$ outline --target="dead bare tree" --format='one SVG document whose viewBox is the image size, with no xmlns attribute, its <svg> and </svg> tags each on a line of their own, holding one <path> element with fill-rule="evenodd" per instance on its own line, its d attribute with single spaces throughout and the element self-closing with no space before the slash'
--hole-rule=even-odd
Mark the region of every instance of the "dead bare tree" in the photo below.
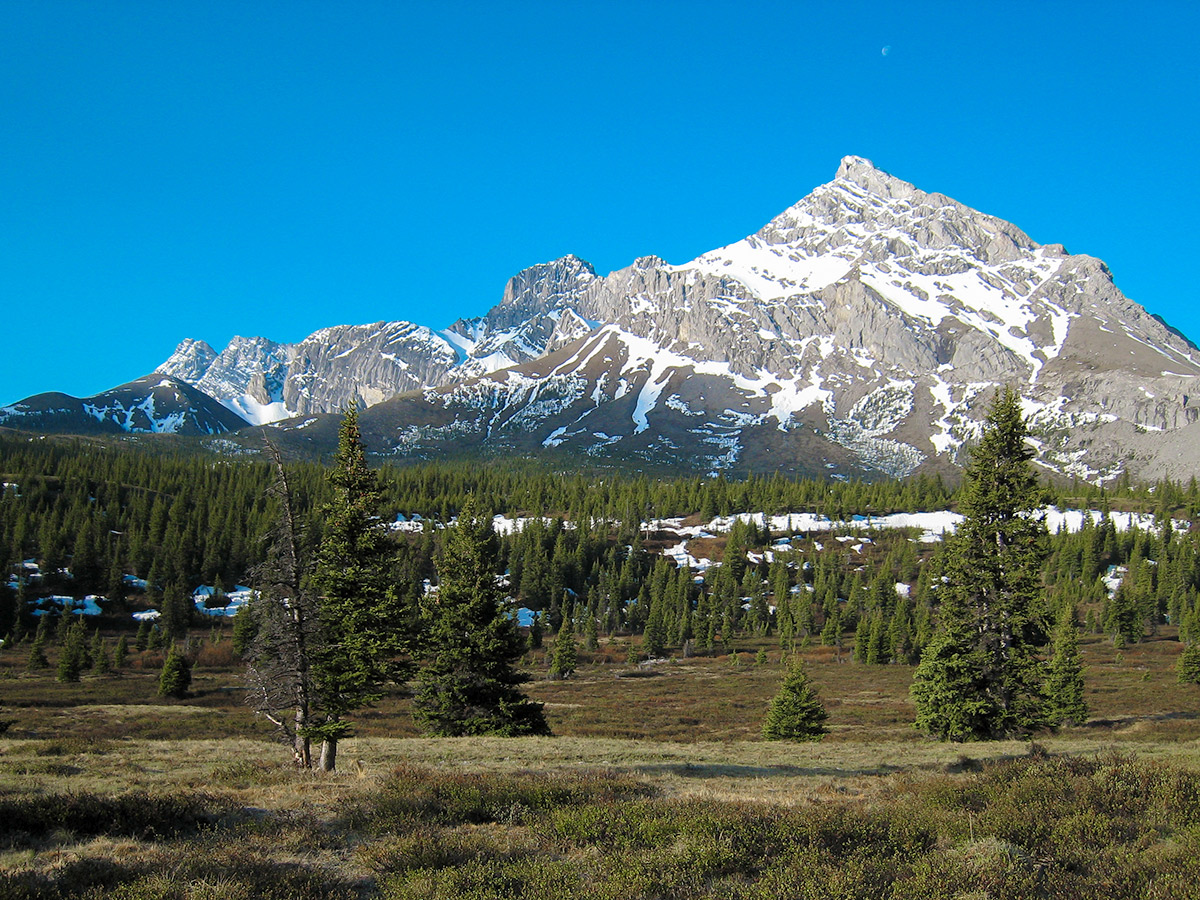
<svg viewBox="0 0 1200 900">
<path fill-rule="evenodd" d="M 270 543 L 265 561 L 253 572 L 257 594 L 249 609 L 257 632 L 247 651 L 247 703 L 275 725 L 282 739 L 291 745 L 297 767 L 311 768 L 312 710 L 316 701 L 316 690 L 311 668 L 311 655 L 320 638 L 317 598 L 305 589 L 305 563 L 301 558 L 299 539 L 300 531 L 287 472 L 277 447 L 267 440 L 266 449 L 274 464 L 276 476 L 270 491 L 279 504 L 278 516 L 269 536 Z"/>
</svg>

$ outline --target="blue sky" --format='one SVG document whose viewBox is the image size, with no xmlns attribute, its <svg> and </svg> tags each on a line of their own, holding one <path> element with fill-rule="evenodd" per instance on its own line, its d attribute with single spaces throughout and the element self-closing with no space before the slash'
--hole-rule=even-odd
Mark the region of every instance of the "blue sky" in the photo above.
<svg viewBox="0 0 1200 900">
<path fill-rule="evenodd" d="M 235 333 L 293 341 L 327 325 L 403 319 L 439 328 L 498 303 L 506 279 L 525 266 L 575 252 L 605 274 L 651 252 L 677 264 L 745 236 L 833 175 L 842 155 L 863 155 L 899 177 L 1016 223 L 1036 240 L 1105 259 L 1122 291 L 1199 342 L 1200 83 L 1195 52 L 1200 14 L 1195 3 L 778 3 L 658 2 L 625 3 L 181 2 L 6 0 L 0 26 L 0 300 L 7 340 L 0 356 L 0 403 L 50 389 L 86 396 L 151 372 L 184 337 L 203 338 L 219 350 Z"/>
</svg>

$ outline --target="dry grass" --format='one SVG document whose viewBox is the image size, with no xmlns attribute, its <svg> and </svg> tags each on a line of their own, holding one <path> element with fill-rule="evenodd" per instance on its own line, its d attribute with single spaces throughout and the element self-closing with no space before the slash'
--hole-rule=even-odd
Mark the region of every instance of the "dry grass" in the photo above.
<svg viewBox="0 0 1200 900">
<path fill-rule="evenodd" d="M 87 678 L 77 685 L 56 684 L 51 673 L 28 674 L 17 652 L 0 656 L 0 693 L 5 717 L 17 720 L 0 743 L 0 790 L 105 789 L 203 785 L 216 780 L 235 792 L 234 769 L 242 765 L 246 790 L 266 793 L 246 797 L 246 803 L 286 807 L 311 801 L 313 793 L 349 791 L 403 762 L 475 771 L 611 769 L 651 781 L 668 796 L 736 798 L 794 803 L 832 796 L 872 796 L 884 780 L 963 768 L 964 761 L 1011 758 L 1028 752 L 1021 742 L 949 745 L 928 740 L 911 728 L 910 667 L 857 665 L 831 648 L 809 647 L 802 652 L 830 714 L 831 735 L 817 745 L 776 744 L 759 740 L 762 716 L 784 670 L 777 646 L 769 640 L 740 642 L 740 666 L 723 656 L 670 659 L 644 670 L 647 677 L 626 677 L 628 639 L 605 643 L 596 654 L 582 654 L 578 676 L 564 681 L 544 680 L 544 654 L 531 655 L 529 693 L 544 704 L 556 738 L 509 740 L 442 740 L 418 737 L 405 700 L 397 696 L 355 716 L 357 736 L 342 744 L 344 774 L 312 783 L 264 776 L 288 759 L 263 722 L 244 706 L 236 666 L 197 666 L 192 698 L 168 702 L 156 697 L 156 671 L 133 667 L 119 677 Z M 1107 640 L 1087 635 L 1081 642 L 1093 719 L 1087 725 L 1037 737 L 1050 753 L 1088 754 L 1115 747 L 1200 768 L 1200 690 L 1176 683 L 1174 666 L 1180 646 L 1169 632 L 1118 653 Z M 752 663 L 759 648 L 769 650 L 766 666 Z M 51 755 L 37 752 L 58 742 L 59 751 Z"/>
<path fill-rule="evenodd" d="M 787 862 L 794 835 L 807 827 L 846 848 L 868 838 L 897 853 L 872 823 L 891 822 L 886 833 L 923 861 L 895 875 L 935 887 L 968 881 L 1026 897 L 1012 842 L 1030 817 L 1016 800 L 993 799 L 993 824 L 976 839 L 978 813 L 953 806 L 995 762 L 1042 756 L 1109 759 L 1124 750 L 1200 772 L 1200 690 L 1175 683 L 1178 644 L 1165 636 L 1118 652 L 1096 637 L 1082 641 L 1094 718 L 1088 725 L 1039 736 L 1036 745 L 1018 741 L 954 745 L 928 740 L 911 728 L 910 668 L 858 666 L 827 647 L 803 652 L 830 713 L 831 734 L 815 745 L 761 741 L 761 718 L 784 670 L 778 649 L 769 641 L 743 641 L 737 667 L 728 656 L 668 660 L 644 669 L 648 677 L 628 677 L 625 640 L 584 655 L 577 678 L 545 681 L 544 654 L 531 655 L 529 692 L 544 703 L 556 738 L 433 739 L 416 735 L 406 700 L 397 696 L 354 718 L 358 734 L 341 744 L 339 773 L 296 773 L 287 753 L 244 705 L 234 666 L 198 667 L 194 695 L 183 701 L 159 700 L 152 666 L 63 686 L 48 673 L 29 675 L 15 655 L 0 657 L 0 716 L 17 720 L 0 742 L 0 801 L 53 809 L 68 797 L 127 803 L 134 796 L 202 803 L 212 824 L 184 833 L 89 833 L 58 829 L 0 839 L 0 892 L 74 900 L 119 894 L 130 898 L 491 897 L 505 878 L 529 895 L 596 897 L 823 896 L 862 860 L 819 852 Z M 654 798 L 534 809 L 521 799 L 539 790 L 527 773 L 538 773 L 552 785 L 644 785 Z M 499 820 L 376 822 L 389 796 L 409 810 L 415 777 L 425 804 L 440 790 L 456 803 L 482 803 Z M 1178 868 L 1162 878 L 1164 896 L 1193 881 L 1191 845 L 1180 825 L 1168 823 L 1171 837 L 1129 856 L 1143 873 Z M 1075 878 L 1082 860 L 1117 858 L 1124 850 L 1079 841 L 1080 850 L 1054 849 L 1054 872 Z M 870 868 L 840 896 L 866 896 L 862 886 L 885 875 Z M 606 833 L 608 819 L 630 832 L 615 849 Z M 1106 895 L 1148 897 L 1140 883 Z M 913 820 L 920 836 L 916 850 L 903 843 Z M 1110 883 L 1108 870 L 1096 871 L 1085 884 Z M 1085 821 L 1070 808 L 1061 814 L 1064 822 Z M 768 649 L 767 665 L 753 664 L 758 649 Z M 745 857 L 763 835 L 778 835 Z"/>
</svg>

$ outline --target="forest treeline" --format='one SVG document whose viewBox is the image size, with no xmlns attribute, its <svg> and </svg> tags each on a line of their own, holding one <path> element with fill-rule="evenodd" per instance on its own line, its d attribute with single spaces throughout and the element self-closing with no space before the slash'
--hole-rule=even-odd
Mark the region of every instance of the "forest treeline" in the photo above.
<svg viewBox="0 0 1200 900">
<path fill-rule="evenodd" d="M 727 648 L 742 634 L 775 635 L 784 647 L 817 642 L 841 646 L 865 663 L 915 662 L 930 636 L 941 544 L 919 544 L 905 531 L 873 532 L 865 543 L 828 534 L 785 536 L 742 521 L 712 545 L 713 558 L 725 560 L 702 578 L 657 553 L 663 541 L 640 525 L 657 517 L 698 516 L 701 521 L 738 512 L 817 512 L 834 519 L 954 506 L 955 490 L 936 476 L 868 483 L 755 477 L 743 481 L 697 477 L 672 480 L 550 472 L 527 463 L 469 467 L 432 464 L 379 469 L 384 515 L 420 516 L 430 524 L 424 530 L 396 535 L 407 580 L 433 579 L 441 531 L 431 523 L 449 521 L 472 495 L 482 510 L 536 518 L 499 544 L 500 561 L 518 604 L 539 612 L 531 638 L 569 626 L 588 645 L 607 633 L 642 633 L 646 653 Z M 0 591 L 0 635 L 21 629 L 18 613 L 44 594 L 103 595 L 119 610 L 130 590 L 126 574 L 146 581 L 134 602 L 176 612 L 167 620 L 185 628 L 194 586 L 248 584 L 267 551 L 265 538 L 277 514 L 268 463 L 203 455 L 162 455 L 69 440 L 31 440 L 5 436 L 0 440 L 0 560 L 6 572 L 18 572 L 23 560 L 36 560 L 43 578 L 16 579 Z M 1195 537 L 1169 529 L 1118 531 L 1108 516 L 1074 534 L 1051 535 L 1043 577 L 1048 621 L 1067 603 L 1078 609 L 1084 626 L 1132 643 L 1169 621 L 1200 637 L 1196 600 L 1200 577 Z M 1191 518 L 1200 506 L 1196 483 L 1139 485 L 1123 480 L 1106 490 L 1079 483 L 1044 487 L 1047 502 L 1100 509 L 1127 508 Z M 307 462 L 287 465 L 304 542 L 310 551 L 322 540 L 322 510 L 330 499 L 326 468 Z M 1101 579 L 1115 565 L 1129 570 L 1113 595 Z"/>
</svg>

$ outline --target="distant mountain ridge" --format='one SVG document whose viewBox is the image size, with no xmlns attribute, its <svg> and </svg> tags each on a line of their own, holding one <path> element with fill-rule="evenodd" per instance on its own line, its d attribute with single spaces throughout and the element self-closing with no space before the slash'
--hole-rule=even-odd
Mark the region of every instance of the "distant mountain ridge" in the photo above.
<svg viewBox="0 0 1200 900">
<path fill-rule="evenodd" d="M 957 464 L 996 385 L 1011 384 L 1025 396 L 1038 444 L 1038 462 L 1051 470 L 1101 481 L 1127 469 L 1145 477 L 1186 476 L 1200 460 L 1200 422 L 1193 387 L 1200 372 L 1200 352 L 1186 338 L 1119 292 L 1103 262 L 1033 241 L 1014 225 L 897 179 L 860 157 L 845 157 L 836 175 L 749 237 L 676 266 L 650 255 L 602 278 L 574 255 L 529 268 L 510 279 L 500 303 L 483 317 L 458 321 L 440 332 L 404 321 L 322 329 L 295 345 L 238 337 L 219 354 L 201 341 L 184 341 L 159 371 L 194 385 L 248 422 L 269 426 L 279 441 L 312 448 L 328 438 L 321 418 L 357 401 L 373 451 L 400 457 L 425 457 L 453 452 L 554 454 L 712 472 L 732 469 L 873 477 Z"/>
<path fill-rule="evenodd" d="M 206 394 L 184 381 L 159 373 L 155 373 L 88 398 L 77 398 L 57 392 L 39 394 L 0 409 L 0 424 L 25 430 L 93 434 L 147 433 L 151 434 L 214 435 L 229 433 L 246 427 L 246 422 Z"/>
</svg>

